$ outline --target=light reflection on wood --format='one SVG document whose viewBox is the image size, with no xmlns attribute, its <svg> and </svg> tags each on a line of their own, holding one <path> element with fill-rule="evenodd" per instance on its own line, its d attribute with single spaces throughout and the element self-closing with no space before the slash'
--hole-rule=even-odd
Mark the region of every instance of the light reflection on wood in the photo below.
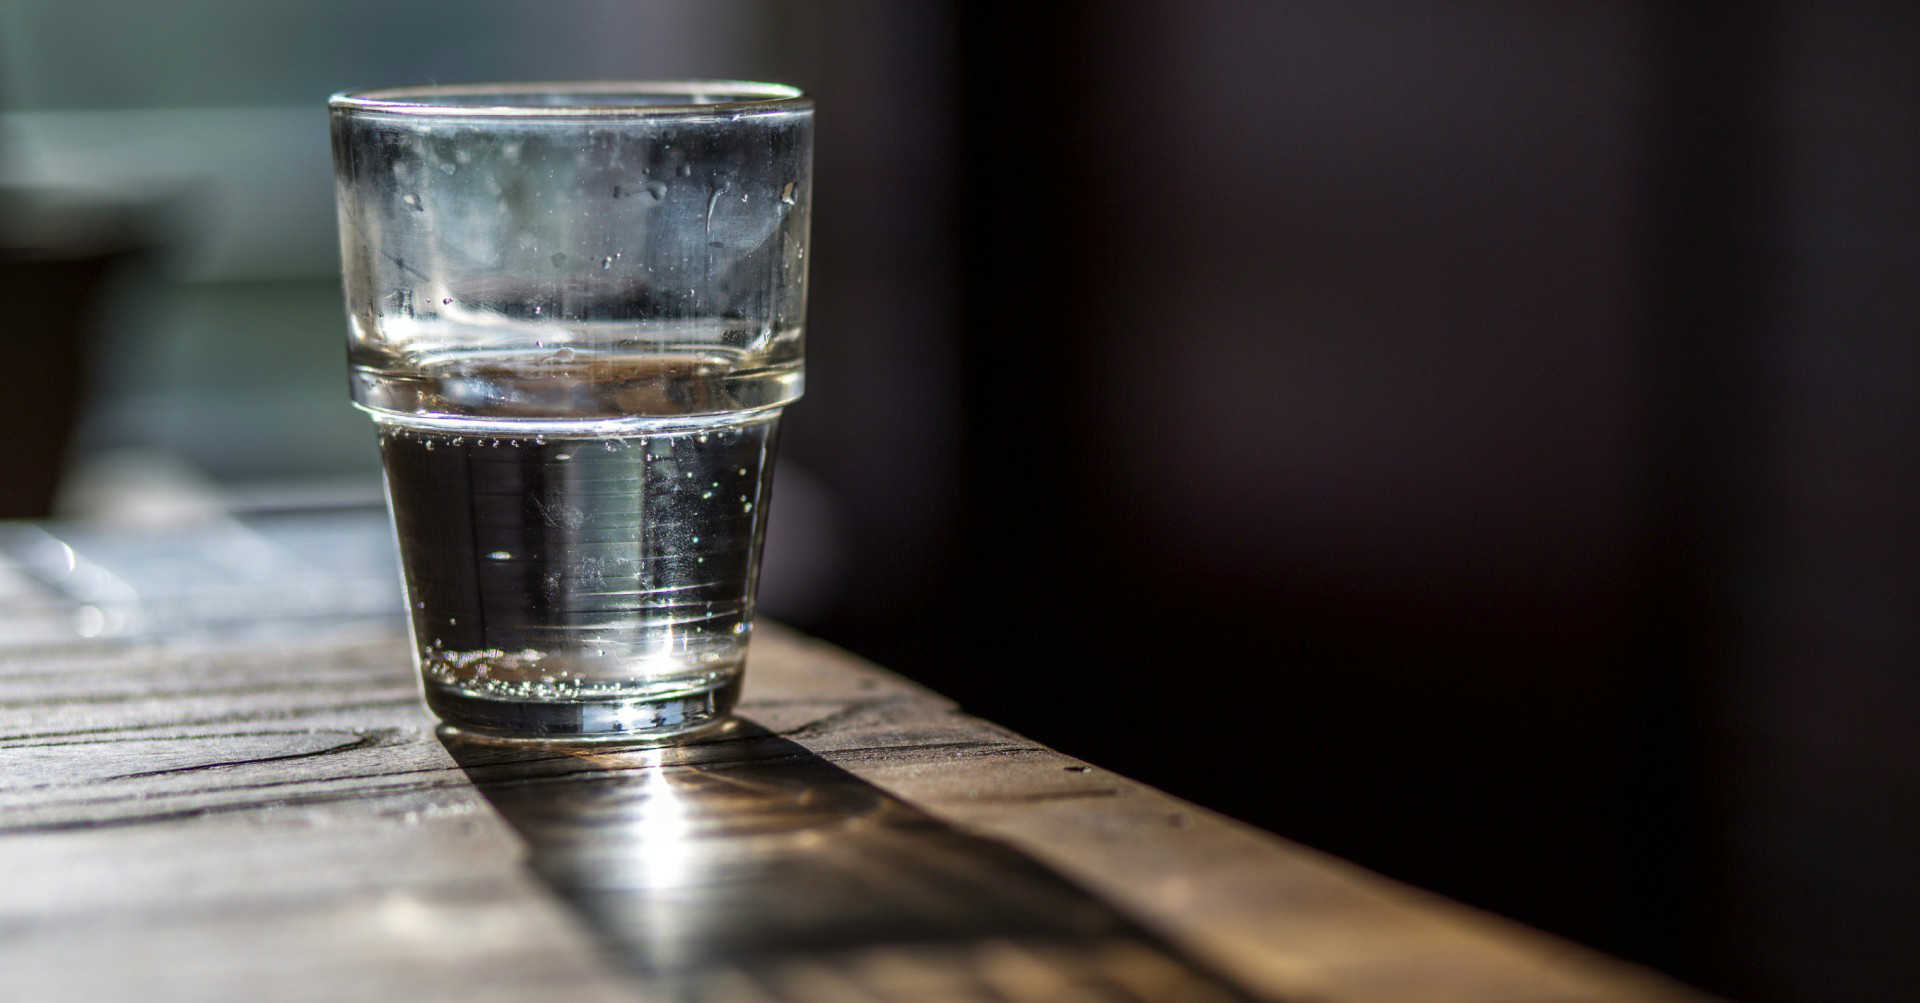
<svg viewBox="0 0 1920 1003">
<path fill-rule="evenodd" d="M 484 796 L 527 843 L 529 867 L 587 922 L 609 957 L 633 971 L 700 999 L 744 978 L 783 999 L 925 999 L 1229 1000 L 1246 998 L 1175 954 L 1109 906 L 1007 846 L 948 827 L 783 738 L 744 720 L 696 745 L 633 750 L 488 744 L 443 728 L 441 739 Z"/>
</svg>

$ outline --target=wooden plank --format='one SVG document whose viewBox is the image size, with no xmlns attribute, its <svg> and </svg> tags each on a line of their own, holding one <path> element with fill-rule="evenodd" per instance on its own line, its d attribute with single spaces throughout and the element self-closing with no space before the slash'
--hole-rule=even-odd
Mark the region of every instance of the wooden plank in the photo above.
<svg viewBox="0 0 1920 1003">
<path fill-rule="evenodd" d="M 654 999 L 1651 1000 L 1695 998 L 1659 977 L 1425 895 L 1207 812 L 961 713 L 945 698 L 821 643 L 771 627 L 756 634 L 740 723 L 694 743 L 652 748 L 506 746 L 440 732 L 420 704 L 399 622 L 319 605 L 273 631 L 192 631 L 173 623 L 117 636 L 85 638 L 73 610 L 85 597 L 33 594 L 34 572 L 0 561 L 12 584 L 0 600 L 0 624 L 36 624 L 0 639 L 0 995 L 6 998 L 289 999 L 361 997 Z"/>
</svg>

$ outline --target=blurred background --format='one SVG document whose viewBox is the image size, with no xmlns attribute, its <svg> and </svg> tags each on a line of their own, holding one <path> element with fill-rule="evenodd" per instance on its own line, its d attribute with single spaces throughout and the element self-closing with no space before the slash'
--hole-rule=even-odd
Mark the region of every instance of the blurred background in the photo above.
<svg viewBox="0 0 1920 1003">
<path fill-rule="evenodd" d="M 367 420 L 348 406 L 324 97 L 346 87 L 509 79 L 736 77 L 800 83 L 820 103 L 808 397 L 789 413 L 762 608 L 955 696 L 971 711 L 1274 832 L 1747 1000 L 1890 1000 L 1908 991 L 1919 896 L 1920 786 L 1915 352 L 1920 289 L 1920 22 L 1907 4 L 1293 3 L 507 2 L 10 0 L 0 11 L 0 399 L 7 455 L 0 515 L 179 520 L 210 510 L 380 503 L 379 469 Z"/>
</svg>

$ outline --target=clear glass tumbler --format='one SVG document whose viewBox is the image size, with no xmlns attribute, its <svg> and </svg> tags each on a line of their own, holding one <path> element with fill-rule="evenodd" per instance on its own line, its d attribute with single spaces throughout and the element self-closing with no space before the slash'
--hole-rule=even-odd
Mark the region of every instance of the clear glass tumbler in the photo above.
<svg viewBox="0 0 1920 1003">
<path fill-rule="evenodd" d="M 722 720 L 738 698 L 747 650 L 781 409 L 801 395 L 812 145 L 812 103 L 792 87 L 738 81 L 421 87 L 342 93 L 330 102 L 353 399 L 376 423 L 427 704 L 447 723 L 493 735 L 566 738 L 669 735 Z"/>
</svg>

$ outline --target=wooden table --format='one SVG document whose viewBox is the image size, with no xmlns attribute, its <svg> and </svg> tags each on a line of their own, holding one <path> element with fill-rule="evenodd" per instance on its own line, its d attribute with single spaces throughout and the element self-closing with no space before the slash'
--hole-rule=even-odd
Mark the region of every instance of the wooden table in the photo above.
<svg viewBox="0 0 1920 1003">
<path fill-rule="evenodd" d="M 925 1000 L 1621 1001 L 1696 998 L 1665 979 L 1419 892 L 1231 821 L 967 715 L 941 696 L 820 642 L 768 626 L 756 634 L 739 724 L 686 746 L 590 749 L 483 744 L 439 732 L 417 699 L 383 515 L 348 511 L 212 522 L 159 533 L 98 527 L 0 526 L 0 999 Z"/>
</svg>

